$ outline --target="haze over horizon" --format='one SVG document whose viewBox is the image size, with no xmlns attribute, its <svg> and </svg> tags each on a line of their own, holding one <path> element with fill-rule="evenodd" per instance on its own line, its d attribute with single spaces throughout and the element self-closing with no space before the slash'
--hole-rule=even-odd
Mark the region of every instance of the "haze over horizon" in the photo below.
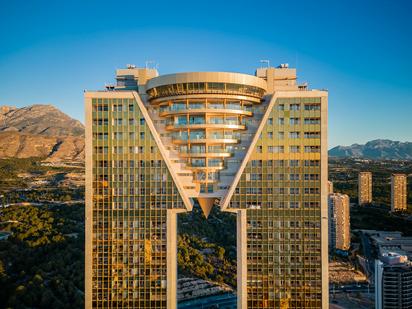
<svg viewBox="0 0 412 309">
<path fill-rule="evenodd" d="M 339 145 L 363 144 L 373 139 L 389 139 L 399 141 L 412 141 L 412 125 L 409 118 L 412 113 L 412 81 L 410 77 L 412 46 L 412 23 L 408 15 L 412 6 L 409 1 L 383 2 L 378 5 L 373 1 L 334 3 L 319 1 L 308 3 L 296 0 L 293 4 L 265 2 L 251 6 L 246 2 L 209 2 L 205 5 L 186 1 L 180 5 L 160 1 L 146 5 L 126 1 L 120 6 L 112 6 L 111 2 L 99 1 L 79 2 L 28 1 L 24 3 L 4 2 L 0 16 L 0 31 L 2 38 L 0 53 L 0 104 L 20 107 L 37 103 L 52 104 L 76 119 L 83 121 L 83 89 L 103 89 L 105 83 L 113 83 L 115 69 L 124 67 L 129 62 L 143 67 L 146 60 L 155 60 L 159 65 L 159 74 L 187 71 L 232 71 L 253 74 L 262 59 L 269 59 L 274 67 L 283 62 L 297 68 L 299 82 L 309 82 L 310 88 L 329 89 L 329 148 Z"/>
</svg>

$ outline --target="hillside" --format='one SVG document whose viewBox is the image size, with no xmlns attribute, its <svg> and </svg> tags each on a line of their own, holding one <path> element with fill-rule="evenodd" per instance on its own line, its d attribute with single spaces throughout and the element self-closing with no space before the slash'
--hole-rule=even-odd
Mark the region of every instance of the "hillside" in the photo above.
<svg viewBox="0 0 412 309">
<path fill-rule="evenodd" d="M 51 162 L 68 161 L 84 161 L 84 127 L 82 123 L 68 116 L 52 105 L 33 105 L 21 108 L 6 106 L 0 106 L 0 158 L 19 158 L 42 157 Z"/>
<path fill-rule="evenodd" d="M 81 122 L 70 117 L 52 105 L 32 105 L 21 108 L 6 106 L 0 106 L 0 131 L 11 131 L 23 133 L 36 134 L 47 136 L 84 136 L 84 127 Z"/>
<path fill-rule="evenodd" d="M 341 157 L 364 158 L 371 159 L 402 160 L 412 160 L 412 142 L 403 142 L 379 139 L 368 142 L 363 145 L 358 144 L 354 144 L 350 146 L 339 146 L 332 148 L 329 152 L 329 156 L 334 157 Z"/>
</svg>

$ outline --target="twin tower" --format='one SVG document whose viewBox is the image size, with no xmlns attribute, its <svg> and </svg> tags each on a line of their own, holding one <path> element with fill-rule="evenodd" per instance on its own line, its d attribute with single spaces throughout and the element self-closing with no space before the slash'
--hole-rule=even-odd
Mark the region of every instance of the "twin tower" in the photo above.
<svg viewBox="0 0 412 309">
<path fill-rule="evenodd" d="M 156 70 L 131 66 L 116 71 L 117 84 L 102 91 L 85 92 L 86 120 L 86 308 L 176 308 L 177 261 L 177 214 L 190 211 L 195 203 L 199 204 L 207 218 L 212 207 L 237 214 L 237 308 L 328 308 L 327 170 L 327 91 L 308 90 L 307 85 L 297 85 L 296 71 L 283 64 L 277 68 L 258 68 L 255 75 L 221 72 L 201 72 L 181 73 L 159 76 Z"/>
</svg>

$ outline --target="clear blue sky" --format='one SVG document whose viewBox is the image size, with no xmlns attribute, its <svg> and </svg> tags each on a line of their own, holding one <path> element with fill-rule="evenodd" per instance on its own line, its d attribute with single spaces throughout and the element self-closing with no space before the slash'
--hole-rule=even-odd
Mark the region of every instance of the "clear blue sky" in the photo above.
<svg viewBox="0 0 412 309">
<path fill-rule="evenodd" d="M 83 89 L 101 89 L 105 83 L 113 82 L 114 70 L 130 63 L 143 66 L 146 60 L 156 60 L 161 74 L 183 71 L 235 71 L 253 74 L 261 59 L 270 59 L 272 64 L 287 63 L 298 69 L 299 81 L 308 82 L 312 88 L 325 88 L 329 90 L 330 124 L 329 145 L 363 143 L 371 139 L 384 138 L 412 142 L 412 1 L 243 1 L 106 1 L 44 1 L 40 0 L 10 1 L 2 0 L 0 12 L 0 105 L 23 106 L 38 103 L 54 104 L 68 114 L 83 121 Z"/>
</svg>

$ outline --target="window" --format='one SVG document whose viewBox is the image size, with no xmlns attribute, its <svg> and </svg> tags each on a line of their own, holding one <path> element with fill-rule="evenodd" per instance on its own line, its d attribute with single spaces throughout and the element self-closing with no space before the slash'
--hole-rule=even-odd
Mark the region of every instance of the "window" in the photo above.
<svg viewBox="0 0 412 309">
<path fill-rule="evenodd" d="M 121 132 L 114 132 L 114 139 L 119 140 L 123 139 L 123 133 Z"/>
<path fill-rule="evenodd" d="M 107 140 L 108 138 L 108 133 L 98 133 L 93 136 L 99 140 Z"/>
<path fill-rule="evenodd" d="M 274 193 L 277 194 L 285 194 L 285 188 L 281 187 L 282 188 L 274 188 Z"/>
<path fill-rule="evenodd" d="M 144 140 L 145 138 L 145 133 L 144 132 L 140 132 L 140 140 Z"/>
<path fill-rule="evenodd" d="M 144 125 L 145 123 L 145 119 L 144 118 L 140 118 L 140 125 Z"/>
<path fill-rule="evenodd" d="M 134 105 L 133 104 L 129 104 L 129 111 L 132 112 L 134 111 Z"/>
<path fill-rule="evenodd" d="M 277 208 L 281 208 L 281 209 L 285 208 L 285 202 L 281 201 L 277 202 L 275 202 L 275 207 Z"/>
<path fill-rule="evenodd" d="M 304 177 L 305 180 L 319 180 L 319 174 L 305 174 Z"/>
<path fill-rule="evenodd" d="M 301 175 L 297 174 L 290 174 L 289 177 L 290 180 L 293 181 L 299 180 L 300 177 L 299 176 Z"/>
<path fill-rule="evenodd" d="M 129 132 L 129 138 L 130 140 L 134 140 L 135 138 L 135 132 Z"/>
<path fill-rule="evenodd" d="M 180 125 L 186 125 L 187 123 L 187 116 L 177 116 L 179 117 L 175 117 L 175 124 Z"/>
<path fill-rule="evenodd" d="M 284 118 L 278 118 L 278 125 L 284 125 Z"/>
<path fill-rule="evenodd" d="M 262 153 L 262 146 L 257 146 L 256 151 L 258 153 Z"/>
<path fill-rule="evenodd" d="M 284 153 L 284 146 L 273 146 L 273 147 L 272 151 L 273 149 L 273 153 Z M 272 147 L 272 146 L 270 146 L 268 147 Z"/>
<path fill-rule="evenodd" d="M 268 125 L 273 125 L 273 118 L 268 118 Z"/>
<path fill-rule="evenodd" d="M 300 132 L 290 132 L 289 134 L 289 138 L 294 139 L 296 139 L 300 137 Z"/>
<path fill-rule="evenodd" d="M 115 146 L 114 149 L 113 153 L 114 152 L 116 154 L 123 154 L 123 147 L 119 146 Z"/>
<path fill-rule="evenodd" d="M 320 203 L 318 202 L 304 202 L 304 208 L 320 208 Z"/>
<path fill-rule="evenodd" d="M 304 124 L 309 125 L 313 125 L 320 124 L 320 118 L 305 118 L 304 120 Z"/>
<path fill-rule="evenodd" d="M 130 118 L 129 121 L 129 126 L 134 126 L 135 124 L 135 119 L 134 118 Z"/>
<path fill-rule="evenodd" d="M 103 147 L 104 146 L 98 146 L 100 147 L 95 147 L 95 152 L 101 154 L 107 154 L 108 152 L 108 148 L 107 146 Z"/>
<path fill-rule="evenodd" d="M 293 209 L 299 208 L 299 202 L 295 201 L 291 201 L 290 204 L 290 208 Z M 298 221 L 296 227 L 298 227 L 299 223 Z M 292 221 L 291 224 L 292 226 Z"/>
<path fill-rule="evenodd" d="M 291 195 L 295 195 L 299 194 L 299 188 L 290 188 L 290 193 Z"/>
<path fill-rule="evenodd" d="M 108 119 L 106 118 L 102 119 L 94 119 L 93 123 L 95 124 L 93 125 L 108 125 Z"/>
<path fill-rule="evenodd" d="M 280 104 L 277 106 L 277 110 L 280 111 L 284 111 L 285 105 L 284 104 Z"/>
<path fill-rule="evenodd" d="M 262 180 L 262 175 L 260 174 L 252 173 L 251 176 L 251 180 Z"/>
<path fill-rule="evenodd" d="M 97 105 L 97 106 L 96 110 L 99 111 L 108 111 L 108 105 Z"/>
<path fill-rule="evenodd" d="M 284 132 L 278 132 L 278 139 L 284 139 Z"/>
<path fill-rule="evenodd" d="M 290 118 L 290 125 L 299 125 L 300 123 L 300 118 Z"/>
<path fill-rule="evenodd" d="M 304 134 L 304 138 L 309 139 L 318 139 L 322 136 L 320 136 L 320 132 L 305 132 Z"/>
<path fill-rule="evenodd" d="M 318 188 L 305 188 L 304 190 L 305 194 L 320 194 L 320 189 Z"/>
<path fill-rule="evenodd" d="M 290 110 L 292 111 L 296 111 L 300 110 L 300 104 L 290 104 Z"/>
<path fill-rule="evenodd" d="M 289 165 L 291 167 L 299 167 L 299 160 L 290 160 Z"/>
<path fill-rule="evenodd" d="M 320 166 L 320 161 L 318 160 L 305 160 L 304 162 L 304 166 L 309 167 L 313 167 Z"/>
<path fill-rule="evenodd" d="M 290 146 L 289 149 L 290 153 L 299 153 L 300 151 L 300 146 Z"/>
<path fill-rule="evenodd" d="M 121 112 L 123 110 L 123 106 L 120 104 L 114 104 L 113 107 L 113 111 L 116 112 Z"/>
<path fill-rule="evenodd" d="M 108 161 L 104 160 L 101 160 L 97 161 L 98 168 L 99 167 L 108 167 Z"/>
<path fill-rule="evenodd" d="M 320 146 L 305 146 L 305 153 L 319 153 L 320 151 Z"/>
<path fill-rule="evenodd" d="M 320 104 L 306 104 L 305 103 L 304 108 L 306 111 L 316 110 L 320 110 Z"/>
<path fill-rule="evenodd" d="M 273 132 L 269 132 L 268 131 L 267 136 L 269 139 L 273 139 Z"/>
</svg>

